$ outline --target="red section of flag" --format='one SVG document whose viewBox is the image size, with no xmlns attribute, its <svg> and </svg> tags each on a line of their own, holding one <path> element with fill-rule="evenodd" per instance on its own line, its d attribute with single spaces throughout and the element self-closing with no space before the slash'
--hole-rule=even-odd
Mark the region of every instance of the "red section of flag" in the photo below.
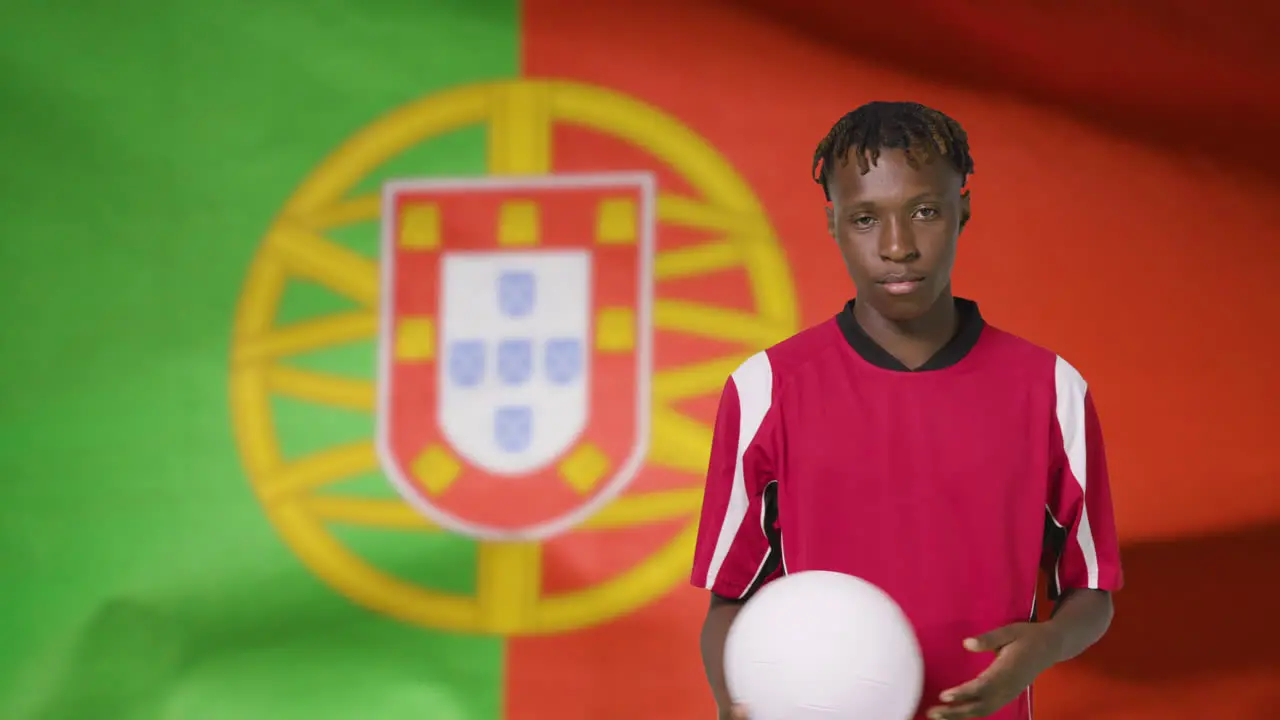
<svg viewBox="0 0 1280 720">
<path fill-rule="evenodd" d="M 730 4 L 853 57 L 950 84 L 1020 97 L 1130 136 L 1180 150 L 1194 150 L 1275 177 L 1280 145 L 1241 142 L 1242 137 L 1268 137 L 1280 122 L 1280 55 L 1275 48 L 1275 34 L 1280 25 L 1280 6 L 1266 0 L 1171 0 L 1126 3 L 1102 0 L 1061 3 L 1029 3 L 1022 0 L 985 0 L 959 3 L 948 0 L 901 0 L 892 6 L 892 17 L 910 20 L 899 22 L 869 14 L 866 4 L 835 0 L 731 0 Z"/>
<path fill-rule="evenodd" d="M 894 54 L 859 59 L 850 47 L 883 23 L 898 22 L 905 32 L 943 22 L 969 22 L 944 8 L 918 22 L 910 9 L 879 22 L 852 5 L 858 21 L 823 21 L 850 36 L 840 44 L 795 30 L 814 18 L 775 22 L 724 3 L 670 0 L 584 4 L 561 0 L 525 0 L 525 76 L 570 78 L 619 90 L 673 114 L 719 149 L 757 192 L 785 245 L 805 325 L 833 315 L 851 290 L 824 227 L 821 193 L 807 178 L 814 145 L 841 114 L 872 99 L 912 99 L 942 108 L 967 126 L 978 167 L 972 185 L 974 221 L 962 237 L 956 291 L 978 299 L 990 321 L 1057 349 L 1084 373 L 1096 395 L 1108 435 L 1118 519 L 1125 540 L 1184 538 L 1280 519 L 1280 458 L 1270 437 L 1280 385 L 1270 365 L 1278 344 L 1275 334 L 1258 333 L 1253 317 L 1280 314 L 1269 271 L 1280 262 L 1280 247 L 1262 240 L 1275 235 L 1280 187 L 1179 154 L 1155 109 L 1194 106 L 1197 119 L 1222 111 L 1201 98 L 1242 98 L 1245 125 L 1276 110 L 1257 101 L 1275 88 L 1245 98 L 1236 80 L 1217 84 L 1199 73 L 1132 88 L 1134 104 L 1112 103 L 1124 67 L 1108 77 L 1085 78 L 1068 52 L 1055 64 L 1048 50 L 1024 62 L 993 52 L 976 66 L 1012 65 L 975 90 L 890 69 Z M 507 718 L 574 720 L 713 717 L 696 644 L 706 595 L 683 587 L 660 602 L 606 625 L 559 636 L 512 640 L 509 650 Z M 1209 708 L 1223 690 L 1232 694 L 1223 716 L 1264 716 L 1267 688 L 1278 679 L 1253 653 L 1249 671 L 1224 680 L 1164 666 L 1140 628 L 1142 608 L 1130 606 L 1105 643 L 1151 662 L 1151 673 L 1119 677 L 1087 657 L 1053 672 L 1038 688 L 1038 704 L 1053 717 L 1088 711 L 1095 720 L 1191 719 L 1185 708 Z M 1026 9 L 986 18 L 973 32 L 923 32 L 915 42 L 937 58 L 969 58 L 977 37 L 1062 49 L 1071 40 L 1052 36 L 1052 16 L 1029 17 Z M 634 561 L 585 535 L 557 539 L 547 556 L 548 574 L 562 582 L 579 568 Z M 586 155 L 575 141 L 557 141 L 557 168 L 628 169 L 631 158 L 611 151 Z M 1009 95 L 1036 78 L 1059 111 L 1011 101 Z M 1108 35 L 1149 38 L 1141 20 L 1113 13 Z M 740 280 L 703 282 L 701 292 L 741 292 Z M 1094 117 L 1129 133 L 1124 138 L 1076 119 Z M 1241 343 L 1230 364 L 1208 343 Z M 1145 572 L 1174 578 L 1177 568 L 1160 566 Z M 1041 28 L 1039 38 L 1018 39 L 1031 26 Z M 1231 632 L 1250 634 L 1242 617 Z M 1256 67 L 1275 66 L 1272 51 Z M 1018 79 L 1030 63 L 1035 77 Z M 1143 58 L 1144 73 L 1159 61 Z M 1215 616 L 1232 617 L 1225 603 Z"/>
</svg>

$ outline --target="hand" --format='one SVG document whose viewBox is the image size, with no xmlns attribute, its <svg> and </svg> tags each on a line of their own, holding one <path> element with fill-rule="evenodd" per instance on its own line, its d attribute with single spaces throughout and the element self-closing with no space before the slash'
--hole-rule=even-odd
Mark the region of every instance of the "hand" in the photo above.
<svg viewBox="0 0 1280 720">
<path fill-rule="evenodd" d="M 749 720 L 745 707 L 741 705 L 735 705 L 727 712 L 723 711 L 719 713 L 719 720 Z"/>
<path fill-rule="evenodd" d="M 964 647 L 971 652 L 997 652 L 993 663 L 975 679 L 940 693 L 940 700 L 947 704 L 931 708 L 926 715 L 933 720 L 957 720 L 988 717 L 1018 698 L 1039 674 L 1055 663 L 1058 657 L 1058 642 L 1052 629 L 1044 623 L 1015 623 L 978 637 L 965 640 Z"/>
</svg>

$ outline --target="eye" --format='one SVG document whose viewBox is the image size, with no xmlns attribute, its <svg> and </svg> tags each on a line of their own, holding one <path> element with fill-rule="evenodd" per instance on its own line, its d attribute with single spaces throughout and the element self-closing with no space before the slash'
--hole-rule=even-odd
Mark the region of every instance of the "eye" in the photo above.
<svg viewBox="0 0 1280 720">
<path fill-rule="evenodd" d="M 851 221 L 854 226 L 860 228 L 866 228 L 870 226 L 875 222 L 875 218 L 869 215 L 859 215 L 851 218 Z"/>
<path fill-rule="evenodd" d="M 913 219 L 930 220 L 936 219 L 940 216 L 940 212 L 935 208 L 927 207 L 923 207 L 915 210 L 912 216 Z"/>
</svg>

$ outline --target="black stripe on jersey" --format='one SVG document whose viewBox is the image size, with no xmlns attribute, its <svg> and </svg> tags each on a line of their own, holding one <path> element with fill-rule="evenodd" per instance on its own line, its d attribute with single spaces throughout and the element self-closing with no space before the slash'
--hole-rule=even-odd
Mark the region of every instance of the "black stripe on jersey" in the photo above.
<svg viewBox="0 0 1280 720">
<path fill-rule="evenodd" d="M 777 481 L 770 481 L 762 492 L 761 529 L 768 541 L 768 550 L 756 575 L 739 597 L 729 597 L 716 593 L 712 593 L 721 600 L 730 603 L 742 603 L 750 598 L 778 568 L 782 561 L 781 532 L 777 527 L 778 512 L 777 501 Z"/>
<path fill-rule="evenodd" d="M 777 525 L 778 516 L 777 493 L 777 480 L 767 483 L 762 495 L 761 528 L 768 541 L 769 550 L 756 577 L 742 596 L 744 600 L 750 598 L 780 566 L 782 561 L 781 532 Z"/>
<path fill-rule="evenodd" d="M 1048 583 L 1048 596 L 1050 601 L 1056 602 L 1061 597 L 1061 589 L 1058 585 L 1057 578 L 1057 569 L 1067 545 L 1067 530 L 1059 525 L 1046 506 L 1042 549 L 1042 568 L 1047 575 Z"/>
</svg>

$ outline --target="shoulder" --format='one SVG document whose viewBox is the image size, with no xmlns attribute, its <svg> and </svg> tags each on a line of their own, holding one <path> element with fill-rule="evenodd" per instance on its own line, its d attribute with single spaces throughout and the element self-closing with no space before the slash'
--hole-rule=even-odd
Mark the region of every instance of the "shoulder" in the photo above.
<svg viewBox="0 0 1280 720">
<path fill-rule="evenodd" d="M 823 359 L 843 341 L 833 319 L 828 319 L 751 356 L 739 365 L 731 375 L 741 394 L 745 386 L 757 389 L 766 389 L 768 395 L 776 395 L 777 390 L 791 377 Z"/>
<path fill-rule="evenodd" d="M 993 360 L 1001 367 L 1012 372 L 1012 377 L 1037 384 L 1052 384 L 1061 392 L 1065 390 L 1082 393 L 1087 391 L 1087 383 L 1082 374 L 1067 359 L 1050 349 L 1007 331 L 989 325 L 985 328 L 983 341 L 987 345 Z"/>
</svg>

